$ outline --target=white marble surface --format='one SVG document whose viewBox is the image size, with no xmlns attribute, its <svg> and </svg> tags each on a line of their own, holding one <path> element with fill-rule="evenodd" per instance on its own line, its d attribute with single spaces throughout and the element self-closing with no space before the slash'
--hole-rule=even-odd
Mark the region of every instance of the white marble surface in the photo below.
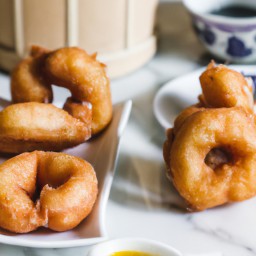
<svg viewBox="0 0 256 256">
<path fill-rule="evenodd" d="M 250 223 L 243 217 L 248 215 L 248 219 L 253 220 L 253 215 L 256 211 L 256 206 L 247 214 L 248 204 L 253 206 L 253 199 L 243 203 L 217 208 L 201 213 L 186 213 L 182 208 L 179 197 L 166 179 L 164 173 L 164 165 L 162 157 L 162 145 L 165 137 L 164 132 L 153 116 L 152 104 L 155 93 L 163 84 L 169 80 L 206 64 L 210 59 L 196 39 L 190 26 L 188 18 L 186 13 L 179 3 L 172 3 L 163 1 L 159 7 L 158 18 L 159 50 L 154 59 L 141 69 L 125 77 L 112 81 L 113 99 L 121 101 L 129 98 L 133 98 L 133 108 L 130 120 L 121 143 L 121 149 L 115 177 L 107 209 L 106 221 L 109 238 L 132 237 L 139 237 L 148 238 L 164 242 L 175 247 L 184 253 L 193 253 L 198 254 L 206 252 L 221 251 L 227 256 L 249 256 L 256 255 L 256 245 L 254 237 L 255 233 L 249 228 L 256 225 L 256 213 L 254 222 Z M 88 248 L 84 247 L 65 249 L 34 249 L 3 245 L 0 245 L 0 255 L 19 256 L 63 256 L 86 255 Z M 0 75 L 0 82 L 7 83 L 6 75 Z M 232 223 L 244 223 L 238 227 Z"/>
</svg>

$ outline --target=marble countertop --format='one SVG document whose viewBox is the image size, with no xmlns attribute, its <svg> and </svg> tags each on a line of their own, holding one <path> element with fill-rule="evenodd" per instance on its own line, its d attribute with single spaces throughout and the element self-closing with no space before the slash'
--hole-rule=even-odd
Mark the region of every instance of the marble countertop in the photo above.
<svg viewBox="0 0 256 256">
<path fill-rule="evenodd" d="M 164 172 L 165 168 L 162 156 L 162 145 L 166 135 L 154 117 L 152 104 L 155 94 L 161 86 L 171 79 L 207 64 L 211 57 L 204 50 L 192 31 L 188 16 L 181 4 L 165 1 L 160 4 L 157 17 L 158 51 L 155 57 L 146 65 L 135 72 L 124 77 L 112 81 L 112 90 L 113 98 L 121 101 L 132 98 L 133 102 L 132 114 L 121 142 L 120 153 L 115 176 L 107 208 L 106 219 L 109 238 L 134 237 L 140 237 L 152 239 L 164 242 L 178 249 L 183 253 L 192 253 L 197 254 L 215 251 L 220 251 L 227 256 L 249 256 L 256 255 L 256 245 L 252 239 L 253 235 L 250 231 L 250 223 L 240 227 L 230 225 L 227 221 L 230 215 L 234 220 L 233 211 L 244 211 L 243 204 L 231 206 L 222 214 L 223 209 L 215 209 L 202 213 L 187 213 L 181 209 L 180 202 L 177 194 L 165 177 Z M 11 246 L 0 244 L 0 255 L 19 256 L 58 256 L 87 255 L 88 248 L 84 247 L 57 249 L 37 249 Z M 247 236 L 239 236 L 242 229 L 242 234 Z"/>
</svg>

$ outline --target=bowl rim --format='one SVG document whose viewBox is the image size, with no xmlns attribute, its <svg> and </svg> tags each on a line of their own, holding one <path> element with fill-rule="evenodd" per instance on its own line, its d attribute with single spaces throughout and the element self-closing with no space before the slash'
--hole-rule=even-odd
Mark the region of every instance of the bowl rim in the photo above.
<svg viewBox="0 0 256 256">
<path fill-rule="evenodd" d="M 208 13 L 204 13 L 197 11 L 193 8 L 191 8 L 192 6 L 191 2 L 196 1 L 194 0 L 182 0 L 183 5 L 184 5 L 189 12 L 194 15 L 201 18 L 202 19 L 206 20 L 220 24 L 226 24 L 233 25 L 241 27 L 251 26 L 255 28 L 256 28 L 256 17 L 244 18 L 238 18 L 222 16 Z"/>
<path fill-rule="evenodd" d="M 87 255 L 88 256 L 94 256 L 102 250 L 103 253 L 104 248 L 122 243 L 123 244 L 128 244 L 132 242 L 133 243 L 142 244 L 149 247 L 156 247 L 161 248 L 173 254 L 173 256 L 182 256 L 181 252 L 174 248 L 173 247 L 161 242 L 154 240 L 142 238 L 130 237 L 126 237 L 128 238 L 121 238 L 113 239 L 94 245 L 89 251 Z M 124 246 L 124 248 L 120 250 L 129 250 L 129 248 L 128 248 Z M 134 250 L 135 249 L 130 249 L 132 250 Z"/>
</svg>

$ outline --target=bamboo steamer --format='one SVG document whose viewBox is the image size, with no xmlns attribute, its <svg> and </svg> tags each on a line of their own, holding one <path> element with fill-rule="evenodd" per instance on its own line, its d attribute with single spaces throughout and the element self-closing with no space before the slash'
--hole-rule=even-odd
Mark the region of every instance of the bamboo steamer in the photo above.
<svg viewBox="0 0 256 256">
<path fill-rule="evenodd" d="M 110 77 L 118 77 L 134 70 L 146 63 L 154 54 L 156 50 L 156 40 L 153 33 L 155 14 L 158 0 L 0 0 L 0 68 L 9 71 L 14 67 L 19 60 L 28 54 L 30 46 L 34 44 L 38 44 L 50 49 L 54 49 L 65 46 L 78 46 L 84 49 L 89 53 L 98 52 L 98 59 L 107 64 L 108 68 L 108 73 Z"/>
</svg>

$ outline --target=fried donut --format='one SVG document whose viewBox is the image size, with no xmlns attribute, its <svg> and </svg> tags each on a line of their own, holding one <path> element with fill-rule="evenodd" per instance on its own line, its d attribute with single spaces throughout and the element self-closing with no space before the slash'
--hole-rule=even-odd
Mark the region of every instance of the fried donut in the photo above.
<svg viewBox="0 0 256 256">
<path fill-rule="evenodd" d="M 252 84 L 248 83 L 248 82 L 241 73 L 235 71 L 230 69 L 223 65 L 216 66 L 214 62 L 213 62 L 208 65 L 207 69 L 200 77 L 200 81 L 203 93 L 200 97 L 201 103 L 207 107 L 221 108 L 222 107 L 243 107 L 248 111 L 253 112 L 253 107 L 254 103 L 252 91 Z"/>
<path fill-rule="evenodd" d="M 163 148 L 163 156 L 166 163 L 170 163 L 170 153 L 172 144 L 176 134 L 181 127 L 185 122 L 188 117 L 197 112 L 205 110 L 205 108 L 202 108 L 200 103 L 193 105 L 185 109 L 178 115 L 174 121 L 174 125 L 173 128 L 171 128 L 167 129 L 166 134 L 167 139 L 164 143 Z M 168 172 L 166 174 L 169 179 L 171 180 L 171 174 L 172 173 Z"/>
<path fill-rule="evenodd" d="M 74 118 L 65 111 L 54 106 L 55 105 L 33 102 L 25 103 L 14 104 L 9 106 L 0 112 L 0 152 L 9 153 L 19 153 L 36 150 L 44 150 L 59 151 L 63 149 L 75 146 L 82 143 L 90 137 L 91 133 L 90 128 L 78 119 Z"/>
<path fill-rule="evenodd" d="M 96 134 L 106 127 L 110 121 L 112 116 L 112 106 L 110 90 L 110 82 L 105 72 L 104 65 L 96 60 L 96 55 L 90 56 L 82 49 L 75 47 L 63 48 L 49 53 L 46 59 L 44 68 L 49 80 L 54 84 L 58 86 L 64 87 L 70 90 L 72 96 L 69 100 L 69 104 L 73 103 L 73 110 L 79 102 L 83 106 L 81 107 L 86 108 L 85 113 L 92 111 L 92 134 Z M 70 111 L 70 114 L 76 114 L 78 111 Z M 73 116 L 81 119 L 81 114 Z M 68 110 L 71 108 L 63 108 Z"/>
<path fill-rule="evenodd" d="M 75 47 L 62 48 L 54 51 L 48 51 L 38 46 L 31 49 L 31 56 L 21 62 L 13 72 L 11 86 L 12 98 L 14 103 L 21 102 L 52 102 L 52 93 L 50 85 L 52 84 L 69 89 L 71 93 L 71 97 L 65 102 L 64 109 L 76 118 L 89 125 L 93 135 L 99 133 L 108 125 L 112 117 L 112 104 L 110 88 L 110 83 L 105 71 L 105 65 L 96 60 L 96 54 L 89 55 L 82 49 Z"/>
<path fill-rule="evenodd" d="M 47 227 L 52 230 L 57 231 L 64 231 L 69 230 L 77 226 L 91 211 L 96 200 L 98 191 L 97 184 L 97 179 L 92 166 L 87 162 L 79 158 L 62 153 L 44 152 L 36 151 L 31 153 L 24 153 L 8 160 L 0 165 L 0 227 L 15 233 L 25 233 L 33 231 L 42 226 Z"/>
<path fill-rule="evenodd" d="M 200 104 L 195 104 L 197 105 L 193 105 L 183 110 L 177 117 L 174 122 L 173 134 L 174 132 L 175 134 L 177 130 L 178 131 L 184 122 L 187 118 L 188 117 L 194 113 L 195 113 L 204 109 L 203 107 L 202 109 Z"/>
<path fill-rule="evenodd" d="M 78 119 L 82 122 L 89 127 L 91 127 L 92 121 L 92 111 L 90 103 L 86 102 L 81 102 L 83 103 L 73 101 L 72 98 L 69 97 L 66 101 L 63 107 L 63 109 L 69 113 L 72 116 Z"/>
<path fill-rule="evenodd" d="M 12 101 L 15 103 L 29 102 L 52 103 L 53 95 L 51 85 L 45 78 L 42 74 L 41 70 L 41 66 L 43 65 L 45 57 L 45 53 L 49 51 L 42 48 L 33 47 L 31 50 L 31 56 L 20 62 L 17 66 L 13 71 L 11 77 L 11 89 Z"/>
<path fill-rule="evenodd" d="M 190 210 L 202 210 L 230 202 L 241 201 L 252 197 L 256 195 L 256 132 L 256 128 L 252 118 L 241 108 L 220 108 L 216 109 L 207 109 L 196 112 L 187 117 L 183 124 L 173 137 L 172 130 L 169 131 L 168 139 L 164 146 L 164 154 L 168 170 L 175 186 L 181 195 L 188 202 Z M 211 159 L 215 155 L 213 164 Z"/>
</svg>

